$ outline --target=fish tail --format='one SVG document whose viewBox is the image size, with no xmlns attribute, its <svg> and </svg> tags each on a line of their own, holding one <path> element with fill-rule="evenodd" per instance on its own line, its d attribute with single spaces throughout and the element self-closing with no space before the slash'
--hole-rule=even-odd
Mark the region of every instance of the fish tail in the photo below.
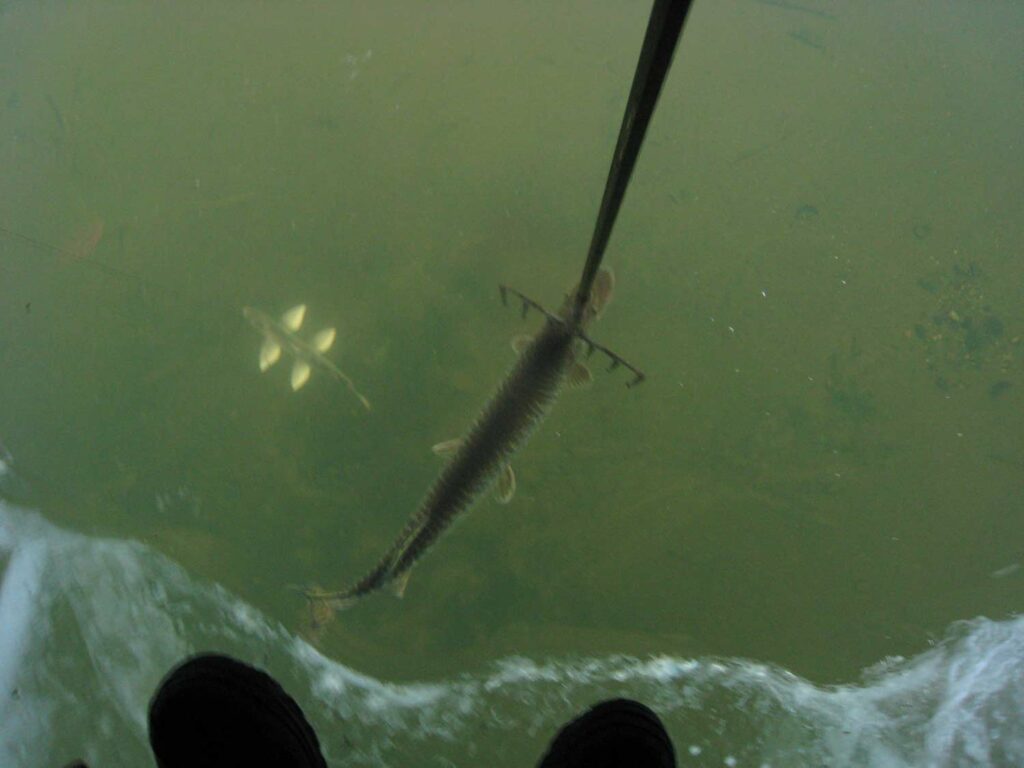
<svg viewBox="0 0 1024 768">
<path fill-rule="evenodd" d="M 318 632 L 335 617 L 337 613 L 348 608 L 358 600 L 358 595 L 353 595 L 342 592 L 328 592 L 316 586 L 308 587 L 293 585 L 289 585 L 290 589 L 300 592 L 307 601 L 308 613 L 306 620 L 309 629 L 314 632 Z"/>
<path fill-rule="evenodd" d="M 372 411 L 372 406 L 370 402 L 357 388 L 353 380 L 336 366 L 332 363 L 328 363 L 330 372 L 339 380 L 345 383 L 354 396 L 358 399 L 363 407 L 368 411 Z"/>
</svg>

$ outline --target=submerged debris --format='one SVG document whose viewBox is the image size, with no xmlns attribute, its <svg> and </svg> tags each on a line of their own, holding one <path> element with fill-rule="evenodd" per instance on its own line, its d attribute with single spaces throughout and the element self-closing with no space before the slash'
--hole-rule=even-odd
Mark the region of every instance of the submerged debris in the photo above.
<svg viewBox="0 0 1024 768">
<path fill-rule="evenodd" d="M 954 263 L 948 272 L 925 275 L 918 279 L 917 286 L 934 297 L 933 309 L 903 334 L 924 348 L 925 363 L 932 375 L 935 385 L 943 392 L 966 388 L 975 378 L 987 378 L 987 392 L 994 401 L 1011 388 L 1011 380 L 1006 377 L 1019 355 L 1019 338 L 1008 339 L 1004 321 L 987 299 L 984 290 L 984 272 L 976 262 Z"/>
</svg>

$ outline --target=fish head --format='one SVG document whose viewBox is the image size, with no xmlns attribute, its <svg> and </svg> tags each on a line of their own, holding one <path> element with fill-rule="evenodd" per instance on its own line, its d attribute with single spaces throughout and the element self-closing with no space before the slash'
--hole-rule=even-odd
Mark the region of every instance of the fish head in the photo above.
<svg viewBox="0 0 1024 768">
<path fill-rule="evenodd" d="M 245 306 L 242 310 L 243 317 L 255 328 L 260 331 L 266 333 L 270 326 L 268 319 L 264 313 L 258 309 L 250 306 Z"/>
<path fill-rule="evenodd" d="M 581 327 L 586 328 L 590 322 L 599 317 L 611 299 L 614 289 L 615 281 L 614 274 L 610 268 L 602 267 L 596 275 L 580 321 Z M 568 320 L 573 313 L 578 283 L 565 296 L 558 316 Z"/>
</svg>

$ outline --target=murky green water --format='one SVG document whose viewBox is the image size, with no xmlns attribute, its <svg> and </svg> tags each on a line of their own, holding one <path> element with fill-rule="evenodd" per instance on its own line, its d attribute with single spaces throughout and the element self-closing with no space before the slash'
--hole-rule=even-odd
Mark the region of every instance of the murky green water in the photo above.
<svg viewBox="0 0 1024 768">
<path fill-rule="evenodd" d="M 372 723 L 334 722 L 315 654 L 299 638 L 303 605 L 285 584 L 344 585 L 365 572 L 389 544 L 440 468 L 429 446 L 464 432 L 513 361 L 508 339 L 537 325 L 498 301 L 499 281 L 554 306 L 581 268 L 647 16 L 647 3 L 5 2 L 0 7 L 0 429 L 22 484 L 16 500 L 67 531 L 136 543 L 137 589 L 167 589 L 165 555 L 186 603 L 216 583 L 258 616 L 260 644 L 211 608 L 118 614 L 76 609 L 77 630 L 52 646 L 79 697 L 129 724 L 143 756 L 140 714 L 161 670 L 192 649 L 224 646 L 283 675 L 323 728 L 376 744 Z M 776 3 L 696 3 L 607 253 L 618 279 L 615 300 L 592 334 L 648 373 L 645 385 L 627 391 L 623 372 L 599 373 L 587 391 L 569 392 L 515 462 L 519 492 L 507 508 L 485 500 L 416 569 L 402 602 L 383 594 L 344 613 L 321 637 L 318 651 L 347 669 L 388 682 L 463 680 L 507 659 L 564 660 L 557 677 L 582 658 L 753 659 L 823 684 L 858 682 L 862 670 L 890 657 L 918 657 L 955 622 L 983 615 L 1024 643 L 1012 618 L 1024 599 L 1024 162 L 1021 158 L 1024 14 L 1018 5 Z M 689 716 L 669 723 L 688 765 L 738 753 L 751 762 L 772 754 L 741 701 L 712 752 L 695 706 L 673 704 L 668 692 L 707 684 L 711 699 L 735 688 L 691 680 L 681 671 L 639 690 L 612 672 L 596 690 L 579 688 L 532 730 L 529 744 L 490 731 L 485 692 L 449 760 L 498 751 L 512 764 L 528 764 L 560 721 L 601 694 L 643 695 Z M 342 385 L 319 373 L 292 394 L 285 364 L 258 373 L 259 337 L 240 315 L 245 304 L 276 313 L 306 302 L 306 330 L 338 328 L 332 358 L 374 403 L 368 414 Z M 92 678 L 122 673 L 106 635 L 88 622 L 117 620 L 145 674 L 132 694 L 111 693 Z M 53 578 L 69 605 L 98 587 L 86 567 Z M 7 701 L 43 719 L 61 688 L 37 675 L 37 695 Z M 895 762 L 920 763 L 916 732 L 890 734 Z M 7 752 L 33 765 L 24 723 L 3 733 Z M 50 762 L 82 752 L 71 733 L 43 747 Z M 83 725 L 94 761 L 117 763 L 101 737 Z M 378 744 L 358 760 L 397 760 Z M 795 724 L 768 741 L 796 745 Z M 1018 664 L 1010 701 L 1024 702 Z M 33 622 L 71 621 L 45 614 L 48 594 Z M 357 763 L 336 743 L 332 760 Z M 999 763 L 994 746 L 977 763 Z M 1001 744 L 1024 740 L 1018 725 Z"/>
</svg>

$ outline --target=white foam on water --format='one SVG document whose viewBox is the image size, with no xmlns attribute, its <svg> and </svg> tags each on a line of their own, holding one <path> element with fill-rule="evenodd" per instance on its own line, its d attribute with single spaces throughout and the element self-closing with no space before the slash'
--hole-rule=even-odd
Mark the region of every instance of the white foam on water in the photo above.
<svg viewBox="0 0 1024 768">
<path fill-rule="evenodd" d="M 625 695 L 648 703 L 663 717 L 675 741 L 680 765 L 998 766 L 1024 763 L 1024 617 L 997 621 L 979 618 L 953 626 L 944 641 L 912 659 L 886 659 L 850 685 L 821 687 L 772 665 L 737 659 L 616 656 L 584 659 L 505 658 L 480 671 L 437 682 L 393 683 L 372 678 L 331 659 L 222 588 L 192 579 L 181 567 L 137 542 L 93 538 L 61 531 L 34 513 L 0 505 L 0 766 L 54 765 L 80 756 L 95 764 L 151 764 L 144 726 L 149 698 L 166 671 L 187 655 L 202 650 L 219 650 L 269 669 L 298 700 L 316 728 L 332 765 L 430 765 L 486 761 L 489 755 L 538 754 L 560 725 L 595 701 Z"/>
<path fill-rule="evenodd" d="M 18 682 L 23 661 L 31 651 L 37 627 L 34 623 L 39 600 L 38 585 L 45 565 L 46 547 L 38 542 L 24 542 L 8 559 L 0 589 L 0 721 L 3 725 L 0 731 L 0 765 L 18 765 L 30 741 L 7 737 L 8 733 L 25 734 L 32 739 L 40 738 L 40 715 L 44 715 L 43 706 L 27 709 L 19 706 L 21 695 Z M 0 547 L 6 548 L 8 534 L 0 527 Z"/>
</svg>

